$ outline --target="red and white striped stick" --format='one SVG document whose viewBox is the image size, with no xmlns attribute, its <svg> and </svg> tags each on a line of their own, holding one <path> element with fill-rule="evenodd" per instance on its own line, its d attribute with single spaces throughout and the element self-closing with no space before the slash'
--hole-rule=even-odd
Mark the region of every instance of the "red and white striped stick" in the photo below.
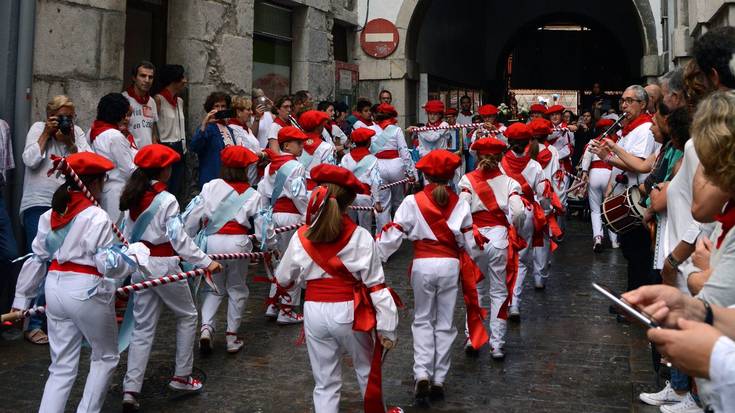
<svg viewBox="0 0 735 413">
<path fill-rule="evenodd" d="M 38 314 L 45 314 L 45 306 L 40 307 L 35 307 L 20 311 L 11 312 L 9 313 L 0 315 L 0 322 L 5 323 L 5 321 L 12 322 L 25 319 Z"/>
<path fill-rule="evenodd" d="M 408 178 L 406 178 L 401 180 L 387 184 L 380 186 L 379 189 L 382 190 L 398 185 L 400 185 L 408 182 L 411 180 Z"/>
<path fill-rule="evenodd" d="M 132 292 L 152 288 L 190 278 L 207 274 L 207 270 L 203 268 L 199 268 L 194 270 L 173 274 L 150 280 L 146 280 L 141 282 L 121 287 L 116 290 L 116 295 L 123 298 L 128 296 Z"/>
<path fill-rule="evenodd" d="M 572 186 L 564 192 L 566 193 L 570 193 L 585 185 L 585 182 L 581 181 L 580 182 Z"/>
<path fill-rule="evenodd" d="M 95 206 L 100 207 L 100 205 L 86 186 L 67 162 L 65 158 L 51 156 L 55 166 L 48 172 L 48 176 L 52 175 L 55 170 L 59 169 L 72 178 L 77 186 L 87 199 L 91 201 Z M 128 242 L 120 230 L 114 222 L 111 222 L 112 229 L 117 237 L 124 245 L 128 245 Z"/>
<path fill-rule="evenodd" d="M 248 253 L 232 253 L 210 254 L 209 257 L 213 260 L 226 260 L 247 259 L 251 259 L 264 257 L 263 256 L 267 253 L 263 252 L 252 252 Z"/>
<path fill-rule="evenodd" d="M 369 206 L 360 206 L 350 205 L 349 208 L 354 210 L 361 211 L 373 211 L 374 209 L 373 207 Z"/>
<path fill-rule="evenodd" d="M 438 130 L 461 129 L 472 129 L 481 127 L 485 124 L 481 123 L 473 123 L 471 124 L 459 124 L 442 126 L 430 127 L 418 127 L 413 129 L 412 132 L 417 132 L 432 131 Z"/>
<path fill-rule="evenodd" d="M 581 179 L 581 178 L 562 169 L 560 170 L 563 171 L 565 175 L 569 176 L 571 178 L 576 181 L 580 181 Z"/>
<path fill-rule="evenodd" d="M 296 223 L 298 224 L 294 224 L 286 226 L 275 228 L 274 232 L 277 234 L 279 233 L 291 231 L 297 229 L 303 225 L 303 223 Z M 252 239 L 256 238 L 256 234 L 251 234 L 247 236 Z"/>
</svg>

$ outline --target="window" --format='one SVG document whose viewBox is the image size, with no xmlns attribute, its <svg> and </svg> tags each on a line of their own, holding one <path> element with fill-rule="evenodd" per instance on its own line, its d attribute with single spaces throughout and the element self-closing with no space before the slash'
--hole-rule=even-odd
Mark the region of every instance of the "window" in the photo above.
<svg viewBox="0 0 735 413">
<path fill-rule="evenodd" d="M 255 7 L 253 46 L 253 81 L 254 87 L 262 89 L 268 97 L 274 100 L 290 92 L 291 76 L 292 37 L 291 26 L 292 14 L 290 9 L 264 2 L 256 2 Z"/>
</svg>

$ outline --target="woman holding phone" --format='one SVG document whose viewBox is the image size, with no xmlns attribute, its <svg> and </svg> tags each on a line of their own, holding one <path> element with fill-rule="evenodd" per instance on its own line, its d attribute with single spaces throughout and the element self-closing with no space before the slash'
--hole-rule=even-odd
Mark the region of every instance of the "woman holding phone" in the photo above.
<svg viewBox="0 0 735 413">
<path fill-rule="evenodd" d="M 190 150 L 194 151 L 199 156 L 199 178 L 198 182 L 199 190 L 206 183 L 219 177 L 221 164 L 220 153 L 224 148 L 233 145 L 241 145 L 240 139 L 236 135 L 232 128 L 227 123 L 227 119 L 236 117 L 231 108 L 231 97 L 223 92 L 213 92 L 207 98 L 204 104 L 205 114 L 200 126 L 196 131 L 189 145 Z"/>
</svg>

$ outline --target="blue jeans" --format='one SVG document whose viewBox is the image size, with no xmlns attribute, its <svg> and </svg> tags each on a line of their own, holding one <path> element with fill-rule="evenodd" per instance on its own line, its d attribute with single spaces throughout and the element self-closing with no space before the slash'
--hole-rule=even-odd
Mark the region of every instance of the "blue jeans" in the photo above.
<svg viewBox="0 0 735 413">
<path fill-rule="evenodd" d="M 671 378 L 670 383 L 672 388 L 677 391 L 690 391 L 690 385 L 689 376 L 677 369 L 672 367 L 670 371 L 671 373 Z"/>
<path fill-rule="evenodd" d="M 23 222 L 26 240 L 26 252 L 32 252 L 32 243 L 36 235 L 38 228 L 38 223 L 41 215 L 50 209 L 50 207 L 41 206 L 37 206 L 26 209 L 23 214 Z M 31 330 L 42 328 L 45 320 L 45 315 L 34 315 L 29 320 L 28 327 L 28 331 L 33 331 Z M 33 305 L 38 306 L 42 306 L 46 304 L 45 297 L 45 277 L 41 282 L 38 288 L 36 298 Z"/>
</svg>

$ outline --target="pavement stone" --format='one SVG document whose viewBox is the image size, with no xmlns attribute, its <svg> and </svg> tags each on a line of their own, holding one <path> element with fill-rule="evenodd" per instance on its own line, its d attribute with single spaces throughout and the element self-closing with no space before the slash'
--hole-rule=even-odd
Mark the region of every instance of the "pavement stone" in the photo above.
<svg viewBox="0 0 735 413">
<path fill-rule="evenodd" d="M 625 285 L 625 262 L 619 250 L 606 249 L 602 254 L 592 254 L 589 223 L 572 219 L 568 223 L 568 235 L 553 257 L 550 277 L 545 292 L 534 291 L 531 280 L 527 279 L 521 310 L 522 322 L 509 324 L 505 362 L 494 362 L 485 347 L 477 359 L 464 356 L 462 330 L 454 344 L 451 370 L 446 384 L 447 400 L 430 408 L 437 412 L 656 412 L 657 408 L 642 405 L 637 398 L 638 392 L 658 390 L 644 330 L 636 325 L 619 323 L 608 312 L 608 302 L 591 289 L 590 282 L 600 281 L 621 292 Z M 141 396 L 144 411 L 185 413 L 210 411 L 229 412 L 311 412 L 313 381 L 305 345 L 297 346 L 301 326 L 277 326 L 263 317 L 263 302 L 268 286 L 261 283 L 250 283 L 250 295 L 241 332 L 246 345 L 240 353 L 231 356 L 225 352 L 223 332 L 216 336 L 214 354 L 203 359 L 196 353 L 194 374 L 205 382 L 204 391 L 196 395 L 177 395 L 167 389 L 166 384 L 173 370 L 175 334 L 174 318 L 165 311 L 160 321 Z M 401 311 L 397 346 L 387 355 L 384 366 L 384 394 L 387 404 L 402 406 L 406 412 L 426 411 L 411 406 L 413 385 L 411 324 L 413 299 L 407 275 L 412 248 L 406 244 L 384 267 L 388 280 L 408 307 Z M 0 412 L 28 412 L 37 410 L 47 374 L 49 355 L 47 346 L 34 346 L 22 340 L 0 341 Z M 361 412 L 360 394 L 350 362 L 344 359 L 341 412 Z M 103 410 L 108 413 L 120 411 L 121 385 L 126 366 L 127 353 L 123 353 Z M 80 399 L 89 363 L 89 349 L 83 349 L 78 378 L 66 407 L 73 412 Z M 460 296 L 455 311 L 456 326 L 464 325 L 464 305 Z M 218 315 L 218 327 L 223 331 L 226 306 L 223 302 Z M 261 270 L 251 268 L 251 273 L 263 274 Z"/>
</svg>

